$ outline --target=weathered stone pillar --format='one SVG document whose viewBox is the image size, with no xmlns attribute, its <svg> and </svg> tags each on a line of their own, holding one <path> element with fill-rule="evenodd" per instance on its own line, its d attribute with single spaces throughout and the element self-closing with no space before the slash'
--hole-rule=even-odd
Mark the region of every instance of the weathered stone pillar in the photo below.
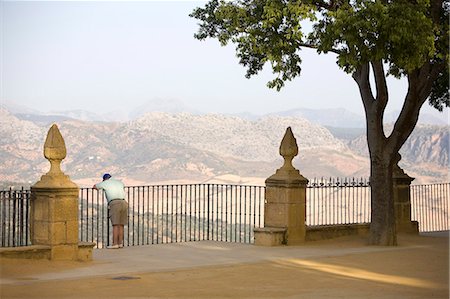
<svg viewBox="0 0 450 299">
<path fill-rule="evenodd" d="M 414 179 L 406 174 L 398 165 L 401 158 L 401 154 L 398 154 L 396 163 L 393 170 L 393 184 L 394 206 L 396 218 L 396 223 L 397 231 L 399 232 L 418 233 L 418 223 L 415 221 L 411 221 L 411 202 L 410 187 L 411 183 Z"/>
<path fill-rule="evenodd" d="M 280 154 L 284 159 L 284 165 L 266 180 L 264 216 L 265 227 L 261 229 L 255 229 L 255 245 L 272 246 L 284 244 L 291 245 L 295 245 L 305 242 L 306 232 L 306 187 L 308 180 L 300 174 L 299 170 L 295 169 L 292 164 L 292 160 L 298 153 L 298 148 L 296 140 L 289 126 L 286 131 L 280 146 Z"/>
<path fill-rule="evenodd" d="M 49 160 L 51 166 L 49 172 L 41 177 L 40 181 L 31 187 L 31 240 L 33 245 L 45 245 L 50 247 L 50 260 L 92 260 L 92 253 L 93 243 L 87 244 L 79 244 L 78 239 L 78 200 L 79 188 L 70 178 L 61 171 L 60 166 L 61 162 L 66 156 L 66 149 L 64 140 L 60 133 L 58 127 L 54 124 L 48 132 L 44 147 L 44 157 Z"/>
</svg>

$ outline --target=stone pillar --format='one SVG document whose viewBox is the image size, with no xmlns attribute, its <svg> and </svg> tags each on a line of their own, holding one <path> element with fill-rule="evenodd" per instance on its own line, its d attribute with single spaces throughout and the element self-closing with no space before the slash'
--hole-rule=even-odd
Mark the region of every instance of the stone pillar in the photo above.
<svg viewBox="0 0 450 299">
<path fill-rule="evenodd" d="M 31 228 L 31 240 L 33 245 L 45 245 L 50 247 L 50 260 L 91 260 L 93 244 L 79 244 L 78 239 L 78 202 L 79 188 L 70 178 L 61 171 L 60 166 L 61 162 L 66 156 L 66 149 L 64 140 L 60 133 L 58 127 L 54 124 L 48 132 L 44 147 L 44 157 L 49 160 L 51 166 L 49 172 L 41 177 L 39 181 L 31 187 L 31 212 L 30 216 Z"/>
<path fill-rule="evenodd" d="M 298 148 L 296 140 L 289 126 L 286 131 L 280 146 L 280 154 L 284 159 L 284 165 L 266 180 L 264 216 L 265 228 L 259 229 L 255 229 L 255 245 L 271 246 L 284 244 L 291 245 L 301 244 L 305 242 L 306 232 L 306 187 L 308 180 L 300 174 L 299 170 L 295 169 L 292 164 L 292 160 L 298 153 Z"/>
<path fill-rule="evenodd" d="M 418 223 L 415 221 L 411 221 L 411 202 L 410 187 L 411 183 L 414 179 L 406 174 L 403 169 L 398 166 L 398 163 L 401 159 L 401 155 L 397 154 L 397 160 L 393 170 L 393 187 L 394 205 L 396 220 L 397 232 L 418 233 Z"/>
</svg>

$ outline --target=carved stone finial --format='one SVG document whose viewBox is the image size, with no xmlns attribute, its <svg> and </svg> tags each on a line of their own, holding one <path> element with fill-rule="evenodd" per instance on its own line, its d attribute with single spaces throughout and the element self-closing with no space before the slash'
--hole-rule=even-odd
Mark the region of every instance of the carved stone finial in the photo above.
<svg viewBox="0 0 450 299">
<path fill-rule="evenodd" d="M 306 186 L 308 180 L 301 175 L 298 169 L 295 168 L 292 163 L 293 158 L 298 155 L 298 148 L 296 139 L 293 134 L 291 127 L 288 127 L 282 140 L 279 150 L 280 155 L 284 158 L 284 163 L 282 167 L 276 170 L 276 173 L 269 177 L 266 181 L 266 185 L 289 187 L 302 185 Z"/>
<path fill-rule="evenodd" d="M 410 182 L 415 179 L 411 177 L 407 174 L 405 172 L 398 164 L 402 158 L 400 153 L 397 153 L 395 156 L 394 160 L 393 171 L 393 178 L 396 179 L 400 179 L 405 180 Z"/>
<path fill-rule="evenodd" d="M 51 128 L 49 129 L 44 146 L 44 157 L 51 163 L 51 167 L 47 175 L 54 176 L 58 175 L 63 174 L 60 167 L 61 162 L 66 156 L 66 148 L 64 140 L 56 124 L 53 124 Z"/>
<path fill-rule="evenodd" d="M 298 148 L 296 140 L 292 132 L 291 127 L 288 127 L 282 140 L 281 143 L 279 151 L 280 155 L 284 158 L 284 165 L 280 168 L 283 169 L 290 170 L 294 169 L 292 162 L 293 158 L 298 155 Z"/>
<path fill-rule="evenodd" d="M 401 159 L 401 157 L 400 153 L 397 153 L 395 156 L 394 160 L 393 173 L 394 176 L 399 175 L 403 175 L 404 173 L 404 171 L 400 168 L 398 164 Z"/>
<path fill-rule="evenodd" d="M 41 180 L 36 183 L 33 187 L 38 188 L 58 188 L 77 187 L 77 185 L 71 181 L 69 177 L 63 173 L 60 166 L 62 161 L 66 156 L 66 148 L 64 140 L 56 124 L 53 124 L 49 130 L 44 144 L 44 156 L 50 163 L 50 170 L 46 174 L 41 177 Z"/>
</svg>

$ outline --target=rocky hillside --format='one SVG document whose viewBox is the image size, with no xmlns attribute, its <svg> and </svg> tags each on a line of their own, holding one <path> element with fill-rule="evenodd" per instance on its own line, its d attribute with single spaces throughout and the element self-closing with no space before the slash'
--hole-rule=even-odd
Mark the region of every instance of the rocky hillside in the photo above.
<svg viewBox="0 0 450 299">
<path fill-rule="evenodd" d="M 400 164 L 411 176 L 416 177 L 420 180 L 428 181 L 433 179 L 440 182 L 448 181 L 449 153 L 450 149 L 449 126 L 436 126 L 419 124 L 415 129 L 400 151 L 402 158 Z M 369 158 L 369 153 L 365 134 L 360 134 L 359 136 L 346 142 L 351 151 L 360 156 Z M 389 125 L 386 129 L 389 130 Z"/>
<path fill-rule="evenodd" d="M 293 162 L 306 177 L 325 176 L 368 176 L 369 168 L 367 155 L 362 146 L 358 146 L 358 142 L 364 143 L 362 137 L 349 141 L 337 139 L 328 129 L 298 117 L 267 116 L 257 120 L 248 120 L 234 116 L 212 115 L 195 115 L 184 113 L 171 114 L 154 112 L 145 114 L 132 122 L 122 123 L 91 122 L 75 120 L 63 120 L 57 123 L 67 145 L 67 156 L 62 165 L 65 172 L 78 182 L 97 179 L 105 171 L 138 183 L 153 183 L 158 181 L 179 180 L 196 182 L 232 176 L 266 178 L 282 165 L 282 159 L 278 153 L 279 144 L 287 127 L 291 126 L 299 145 L 299 156 Z M 0 110 L 0 181 L 26 182 L 33 183 L 49 169 L 49 164 L 44 158 L 42 149 L 49 126 L 39 121 L 20 119 L 5 110 Z M 434 143 L 427 143 L 434 148 L 428 150 L 426 146 L 418 147 L 408 147 L 403 159 L 410 165 L 431 165 L 442 172 L 443 167 L 442 152 L 446 150 L 448 164 L 448 134 L 433 137 Z M 430 154 L 436 150 L 434 147 L 440 147 L 441 154 Z M 424 156 L 419 160 L 415 155 L 419 153 Z M 427 174 L 427 179 L 434 178 Z M 434 129 L 430 127 L 430 135 Z"/>
<path fill-rule="evenodd" d="M 317 148 L 337 150 L 338 151 L 345 150 L 346 146 L 332 135 L 328 130 L 321 126 L 313 124 L 302 118 L 284 117 L 264 117 L 256 121 L 251 121 L 232 116 L 215 115 L 194 115 L 183 113 L 179 114 L 157 113 L 149 113 L 127 125 L 130 130 L 147 133 L 164 140 L 173 140 L 184 145 L 191 146 L 202 151 L 208 151 L 226 157 L 233 157 L 247 161 L 273 161 L 279 157 L 278 148 L 282 137 L 287 127 L 291 127 L 297 139 L 300 150 Z"/>
</svg>

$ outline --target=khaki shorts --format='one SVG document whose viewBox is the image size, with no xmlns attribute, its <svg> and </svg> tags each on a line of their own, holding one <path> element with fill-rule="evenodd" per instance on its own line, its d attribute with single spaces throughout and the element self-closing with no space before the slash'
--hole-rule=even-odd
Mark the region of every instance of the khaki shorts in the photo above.
<svg viewBox="0 0 450 299">
<path fill-rule="evenodd" d="M 111 200 L 108 205 L 109 217 L 111 221 L 112 225 L 126 225 L 128 222 L 128 205 L 127 201 L 123 200 Z"/>
</svg>

